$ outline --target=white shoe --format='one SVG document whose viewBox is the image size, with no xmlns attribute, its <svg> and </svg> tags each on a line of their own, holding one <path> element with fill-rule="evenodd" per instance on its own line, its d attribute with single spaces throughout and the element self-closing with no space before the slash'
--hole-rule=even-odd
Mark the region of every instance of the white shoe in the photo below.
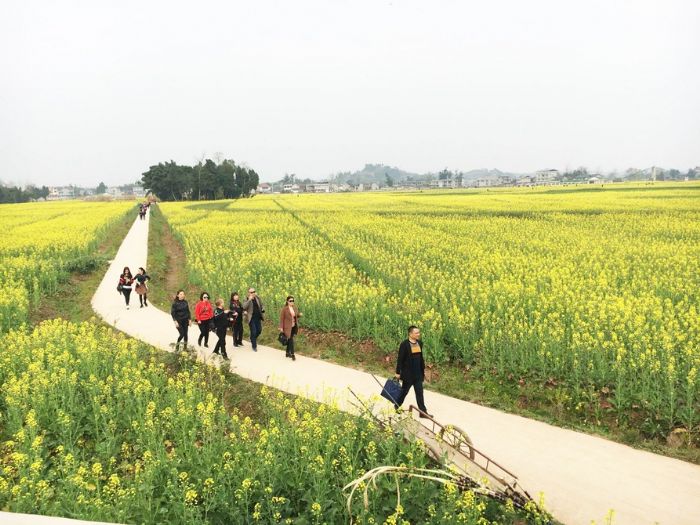
<svg viewBox="0 0 700 525">
<path fill-rule="evenodd" d="M 126 307 L 126 308 L 128 311 L 130 307 L 129 306 L 128 304 Z"/>
</svg>

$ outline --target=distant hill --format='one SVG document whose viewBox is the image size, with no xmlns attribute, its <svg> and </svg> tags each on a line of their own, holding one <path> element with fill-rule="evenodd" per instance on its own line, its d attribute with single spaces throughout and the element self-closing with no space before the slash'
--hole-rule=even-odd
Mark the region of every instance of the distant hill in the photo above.
<svg viewBox="0 0 700 525">
<path fill-rule="evenodd" d="M 419 180 L 423 177 L 416 173 L 408 172 L 395 167 L 379 164 L 366 164 L 363 169 L 353 172 L 341 172 L 331 177 L 331 181 L 337 183 L 349 183 L 354 185 L 361 184 L 370 184 L 372 183 L 385 184 L 387 174 L 395 182 L 402 182 L 406 180 Z"/>
<path fill-rule="evenodd" d="M 382 164 L 366 164 L 363 169 L 353 172 L 340 172 L 330 177 L 330 181 L 338 184 L 345 183 L 356 185 L 361 183 L 366 184 L 376 183 L 381 185 L 385 185 L 387 175 L 392 179 L 395 184 L 410 181 L 422 181 L 438 179 L 441 173 L 425 173 L 421 174 Z M 516 173 L 503 172 L 497 169 L 488 169 L 484 168 L 471 170 L 466 172 L 454 171 L 441 172 L 455 177 L 461 174 L 464 180 L 471 180 L 496 178 L 500 176 L 509 176 L 518 177 L 521 175 Z"/>
</svg>

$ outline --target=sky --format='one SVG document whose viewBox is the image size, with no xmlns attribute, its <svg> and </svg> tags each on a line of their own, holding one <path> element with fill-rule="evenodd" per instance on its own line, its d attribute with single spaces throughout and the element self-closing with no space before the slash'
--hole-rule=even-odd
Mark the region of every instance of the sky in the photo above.
<svg viewBox="0 0 700 525">
<path fill-rule="evenodd" d="M 700 165 L 700 1 L 595 0 L 387 1 L 142 1 L 1 0 L 0 13 L 0 180 L 4 183 L 95 186 L 100 180 L 110 185 L 134 182 L 153 164 L 170 160 L 191 165 L 203 158 L 231 158 L 256 170 L 263 181 L 279 180 L 286 172 L 318 180 L 338 171 L 356 171 L 368 163 L 382 163 L 419 173 L 451 169 L 495 168 L 518 173 L 585 166 L 598 173 L 656 166 L 685 170 Z"/>
</svg>

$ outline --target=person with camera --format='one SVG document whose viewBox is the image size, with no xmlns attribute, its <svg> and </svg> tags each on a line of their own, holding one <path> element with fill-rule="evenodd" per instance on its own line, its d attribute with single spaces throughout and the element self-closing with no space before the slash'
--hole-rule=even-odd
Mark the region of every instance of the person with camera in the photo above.
<svg viewBox="0 0 700 525">
<path fill-rule="evenodd" d="M 422 353 L 423 343 L 421 340 L 421 333 L 418 327 L 411 325 L 408 329 L 408 338 L 400 344 L 399 348 L 395 378 L 402 380 L 402 389 L 399 397 L 396 401 L 395 408 L 397 411 L 405 399 L 411 387 L 413 387 L 421 418 L 432 417 L 427 411 L 424 400 L 423 383 L 425 373 L 425 361 Z"/>
<path fill-rule="evenodd" d="M 231 323 L 233 342 L 234 347 L 242 346 L 243 330 L 243 309 L 238 292 L 233 292 L 230 297 L 229 310 L 229 322 Z"/>
<path fill-rule="evenodd" d="M 262 323 L 264 319 L 263 314 L 265 313 L 263 302 L 257 294 L 255 289 L 251 287 L 248 291 L 248 298 L 242 305 L 246 318 L 247 318 L 250 330 L 250 339 L 253 351 L 257 351 L 257 339 L 260 335 L 262 331 Z"/>
<path fill-rule="evenodd" d="M 294 350 L 294 337 L 298 332 L 298 320 L 302 315 L 295 304 L 295 300 L 293 296 L 288 296 L 285 303 L 280 312 L 280 322 L 279 326 L 280 336 L 280 342 L 286 345 L 286 357 L 290 358 L 294 361 L 296 360 Z"/>
</svg>

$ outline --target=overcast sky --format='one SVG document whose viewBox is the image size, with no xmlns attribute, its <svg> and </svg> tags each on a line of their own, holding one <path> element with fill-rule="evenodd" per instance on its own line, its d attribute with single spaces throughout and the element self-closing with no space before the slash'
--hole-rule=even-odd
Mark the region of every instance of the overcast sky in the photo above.
<svg viewBox="0 0 700 525">
<path fill-rule="evenodd" d="M 88 185 L 134 182 L 152 164 L 171 159 L 188 165 L 218 152 L 257 170 L 263 180 L 276 180 L 287 172 L 318 179 L 338 171 L 358 170 L 366 163 L 384 163 L 417 172 L 451 169 L 495 168 L 517 172 L 582 166 L 605 171 L 654 165 L 685 170 L 700 164 L 700 4 L 697 0 L 509 1 L 250 1 L 59 1 L 1 0 L 0 11 L 0 178 L 3 182 Z"/>
</svg>

